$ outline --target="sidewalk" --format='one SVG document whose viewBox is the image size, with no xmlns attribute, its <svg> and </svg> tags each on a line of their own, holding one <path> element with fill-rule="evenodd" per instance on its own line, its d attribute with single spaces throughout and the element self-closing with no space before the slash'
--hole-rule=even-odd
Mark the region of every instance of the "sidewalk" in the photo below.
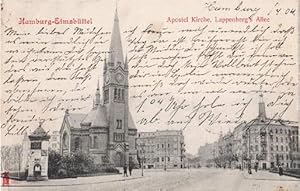
<svg viewBox="0 0 300 191">
<path fill-rule="evenodd" d="M 245 179 L 260 180 L 283 181 L 300 181 L 300 179 L 299 179 L 292 177 L 284 175 L 280 176 L 279 175 L 278 173 L 271 173 L 268 171 L 263 171 L 259 170 L 258 172 L 255 172 L 255 170 L 252 170 L 252 174 L 248 174 L 248 172 L 246 171 L 242 171 Z"/>
<path fill-rule="evenodd" d="M 106 175 L 89 177 L 66 178 L 64 179 L 50 179 L 46 181 L 28 181 L 30 182 L 24 181 L 19 181 L 10 179 L 10 182 L 9 187 L 45 187 L 49 186 L 53 187 L 58 186 L 67 186 L 86 185 L 97 184 L 113 182 L 131 180 L 143 178 L 140 173 L 141 172 L 138 171 L 134 172 L 132 176 L 124 177 L 123 174 L 110 175 Z M 2 181 L 1 184 L 2 186 Z"/>
<path fill-rule="evenodd" d="M 241 182 L 240 186 L 238 190 L 241 191 L 254 191 L 252 190 L 259 191 L 299 191 L 300 189 L 300 179 L 294 178 L 295 177 L 284 176 L 280 176 L 277 174 L 271 173 L 267 171 L 260 171 L 256 172 L 253 169 L 252 174 L 248 174 L 248 172 L 246 171 L 242 171 L 243 180 Z"/>
</svg>

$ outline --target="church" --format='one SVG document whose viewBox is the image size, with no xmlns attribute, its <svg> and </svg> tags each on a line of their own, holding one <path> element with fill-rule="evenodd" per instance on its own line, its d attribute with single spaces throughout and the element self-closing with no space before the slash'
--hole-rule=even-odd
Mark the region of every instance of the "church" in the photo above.
<svg viewBox="0 0 300 191">
<path fill-rule="evenodd" d="M 117 167 L 137 163 L 137 152 L 135 146 L 135 142 L 137 134 L 137 130 L 129 109 L 128 100 L 129 102 L 128 87 L 128 65 L 127 58 L 124 59 L 122 47 L 121 38 L 118 15 L 116 10 L 112 32 L 108 58 L 104 60 L 103 78 L 102 95 L 100 92 L 99 81 L 97 85 L 93 106 L 90 112 L 86 114 L 76 113 L 70 113 L 67 109 L 65 113 L 60 131 L 60 150 L 61 154 L 66 155 L 72 153 L 82 151 L 92 155 L 96 164 L 111 164 Z"/>
</svg>

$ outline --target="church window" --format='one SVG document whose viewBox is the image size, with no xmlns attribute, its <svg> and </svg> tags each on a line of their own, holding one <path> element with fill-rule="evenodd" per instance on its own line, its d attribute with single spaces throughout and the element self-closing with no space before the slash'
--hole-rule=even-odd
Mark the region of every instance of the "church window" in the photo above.
<svg viewBox="0 0 300 191">
<path fill-rule="evenodd" d="M 120 142 L 124 141 L 124 134 L 122 133 L 114 133 L 114 141 L 116 141 Z"/>
<path fill-rule="evenodd" d="M 75 151 L 77 151 L 81 149 L 81 142 L 79 137 L 76 137 L 75 140 Z"/>
<path fill-rule="evenodd" d="M 93 147 L 93 143 L 91 135 L 89 138 L 89 144 L 92 149 Z"/>
<path fill-rule="evenodd" d="M 123 102 L 124 98 L 124 89 L 122 89 L 121 95 L 121 99 Z"/>
<path fill-rule="evenodd" d="M 117 88 L 114 88 L 114 99 L 116 100 L 118 95 L 117 94 Z"/>
<path fill-rule="evenodd" d="M 116 128 L 118 129 L 122 129 L 122 120 L 118 119 L 116 121 Z"/>
<path fill-rule="evenodd" d="M 65 132 L 63 135 L 63 147 L 68 147 L 69 138 L 67 133 Z"/>
<path fill-rule="evenodd" d="M 99 141 L 97 136 L 94 136 L 93 143 L 93 148 L 99 148 Z"/>
<path fill-rule="evenodd" d="M 118 100 L 121 100 L 121 89 L 118 89 Z"/>
<path fill-rule="evenodd" d="M 104 101 L 108 101 L 109 97 L 109 92 L 110 91 L 106 90 L 104 92 Z"/>
</svg>

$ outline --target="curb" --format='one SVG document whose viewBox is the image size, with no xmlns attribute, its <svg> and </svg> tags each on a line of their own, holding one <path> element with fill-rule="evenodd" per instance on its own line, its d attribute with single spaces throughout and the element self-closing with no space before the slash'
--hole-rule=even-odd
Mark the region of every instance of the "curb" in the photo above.
<svg viewBox="0 0 300 191">
<path fill-rule="evenodd" d="M 85 185 L 98 184 L 109 183 L 123 181 L 133 180 L 143 178 L 145 177 L 134 177 L 136 178 L 121 179 L 106 181 L 91 182 L 83 183 L 67 184 L 52 184 L 54 185 L 46 184 L 33 184 L 35 185 L 29 184 L 12 184 L 8 186 L 0 186 L 4 188 L 5 187 L 60 187 L 58 186 L 62 187 L 75 186 L 81 185 Z"/>
<path fill-rule="evenodd" d="M 300 181 L 296 179 L 281 179 L 267 178 L 259 178 L 251 176 L 253 177 L 250 176 L 252 175 L 248 175 L 248 176 L 243 173 L 242 176 L 243 174 L 244 179 L 253 180 L 262 180 L 277 181 Z"/>
</svg>

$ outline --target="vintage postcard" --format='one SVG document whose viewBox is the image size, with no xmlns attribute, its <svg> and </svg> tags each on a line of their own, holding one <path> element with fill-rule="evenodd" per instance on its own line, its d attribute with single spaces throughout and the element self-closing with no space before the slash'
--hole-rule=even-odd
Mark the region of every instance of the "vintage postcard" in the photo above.
<svg viewBox="0 0 300 191">
<path fill-rule="evenodd" d="M 189 0 L 183 1 L 161 0 L 1 0 L 1 95 L 1 190 L 32 191 L 37 190 L 145 191 L 300 191 L 299 84 L 299 0 Z"/>
</svg>

